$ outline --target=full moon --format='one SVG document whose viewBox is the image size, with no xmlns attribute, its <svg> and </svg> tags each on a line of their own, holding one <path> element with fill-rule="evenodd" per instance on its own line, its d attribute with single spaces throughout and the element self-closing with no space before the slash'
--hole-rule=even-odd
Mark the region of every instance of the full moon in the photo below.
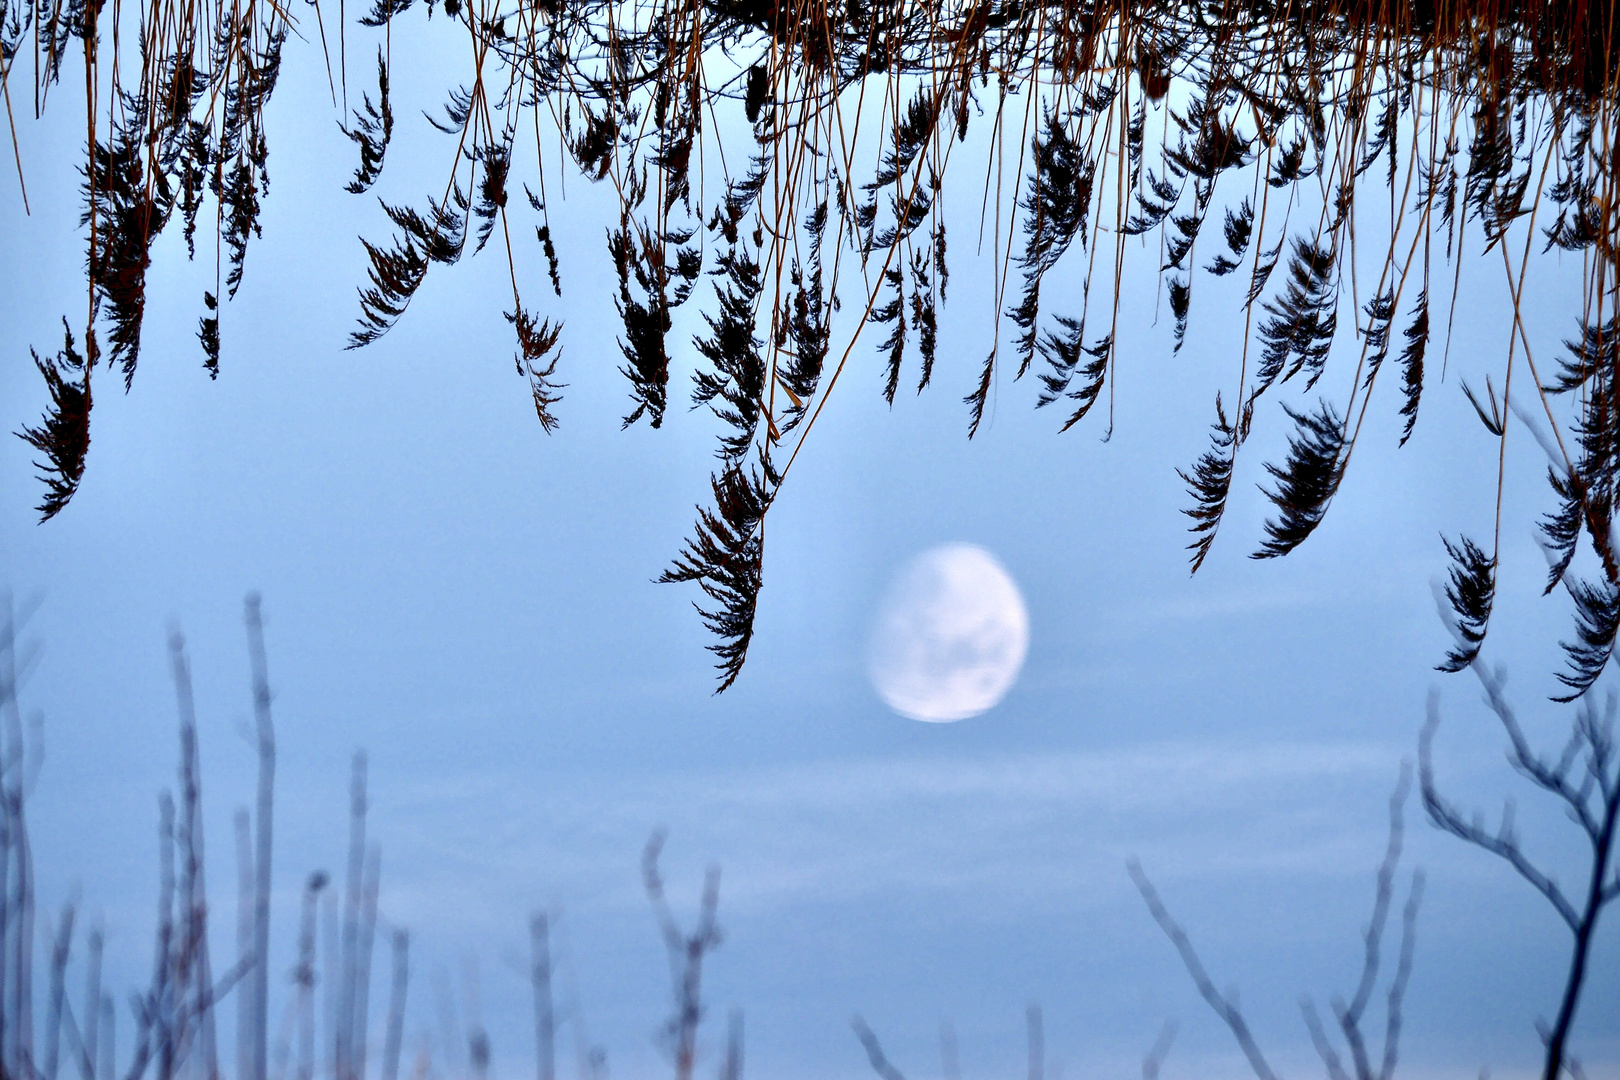
<svg viewBox="0 0 1620 1080">
<path fill-rule="evenodd" d="M 992 554 L 977 545 L 954 543 L 927 550 L 906 563 L 890 586 L 874 623 L 869 649 L 869 672 L 876 691 L 893 710 L 909 718 L 931 722 L 952 722 L 976 715 L 996 705 L 1015 682 L 1026 656 L 1029 632 L 1027 611 L 1016 583 Z"/>
</svg>

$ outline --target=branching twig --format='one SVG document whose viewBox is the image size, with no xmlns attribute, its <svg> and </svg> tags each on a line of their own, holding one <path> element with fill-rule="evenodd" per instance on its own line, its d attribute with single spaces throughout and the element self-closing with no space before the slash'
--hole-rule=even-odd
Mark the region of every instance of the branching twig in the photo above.
<svg viewBox="0 0 1620 1080">
<path fill-rule="evenodd" d="M 1410 785 L 1410 765 L 1403 763 L 1397 785 L 1389 803 L 1390 826 L 1385 855 L 1378 869 L 1372 917 L 1364 934 L 1363 963 L 1356 992 L 1348 1004 L 1335 999 L 1334 1012 L 1354 1066 L 1354 1080 L 1392 1080 L 1401 1028 L 1401 1005 L 1410 975 L 1416 918 L 1423 887 L 1422 873 L 1415 871 L 1403 915 L 1401 950 L 1397 970 L 1389 985 L 1385 1037 L 1378 1068 L 1374 1069 L 1362 1022 L 1379 973 L 1381 943 L 1392 897 L 1394 874 L 1401 854 L 1404 831 L 1404 807 Z M 1175 922 L 1135 858 L 1126 865 L 1156 922 L 1174 944 L 1201 995 L 1233 1033 L 1259 1080 L 1277 1080 L 1241 1014 L 1235 991 L 1224 994 L 1217 990 L 1183 928 Z M 1352 1079 L 1309 997 L 1303 997 L 1300 1003 L 1304 1022 L 1331 1080 Z"/>
<path fill-rule="evenodd" d="M 1574 946 L 1556 1018 L 1543 1032 L 1546 1049 L 1542 1080 L 1558 1080 L 1564 1070 L 1573 1066 L 1566 1046 L 1585 981 L 1594 931 L 1603 909 L 1620 894 L 1620 876 L 1610 880 L 1620 806 L 1620 761 L 1615 752 L 1616 695 L 1611 693 L 1601 719 L 1588 693 L 1577 702 L 1570 740 L 1555 761 L 1532 750 L 1503 691 L 1503 677 L 1476 658 L 1470 666 L 1484 688 L 1486 704 L 1502 725 L 1509 739 L 1507 758 L 1514 769 L 1536 787 L 1560 800 L 1586 837 L 1591 851 L 1584 890 L 1573 900 L 1523 852 L 1513 824 L 1512 801 L 1507 802 L 1500 826 L 1494 833 L 1487 831 L 1479 814 L 1470 820 L 1439 793 L 1434 776 L 1431 747 L 1440 722 L 1438 691 L 1429 694 L 1426 721 L 1419 740 L 1421 783 L 1424 803 L 1432 823 L 1472 845 L 1501 858 L 1546 898 L 1573 934 Z M 1579 759 L 1583 778 L 1572 781 L 1570 774 Z"/>
</svg>

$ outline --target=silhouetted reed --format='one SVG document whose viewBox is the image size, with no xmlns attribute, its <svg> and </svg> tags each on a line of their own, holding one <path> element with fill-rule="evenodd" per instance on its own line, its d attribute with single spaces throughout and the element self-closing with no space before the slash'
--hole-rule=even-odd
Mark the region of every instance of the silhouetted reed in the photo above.
<svg viewBox="0 0 1620 1080">
<path fill-rule="evenodd" d="M 1346 477 L 1378 378 L 1391 368 L 1404 442 L 1417 420 L 1441 309 L 1449 341 L 1465 257 L 1501 265 L 1511 302 L 1501 409 L 1532 399 L 1555 428 L 1554 510 L 1543 530 L 1578 621 L 1568 679 L 1578 694 L 1609 659 L 1620 623 L 1620 561 L 1613 553 L 1620 292 L 1620 164 L 1614 5 L 1583 0 L 1323 0 L 1306 4 L 1217 0 L 848 0 L 426 0 L 468 40 L 469 70 L 433 121 L 454 143 L 419 206 L 382 204 L 393 237 L 365 244 L 370 264 L 351 347 L 376 341 L 402 318 L 429 272 L 497 243 L 508 261 L 517 368 L 548 431 L 558 420 L 561 323 L 536 309 L 535 293 L 560 292 L 575 253 L 555 250 L 547 200 L 564 168 L 614 187 L 619 208 L 606 228 L 623 331 L 617 349 L 632 401 L 624 423 L 663 424 L 679 308 L 698 295 L 696 404 L 710 404 L 723 427 L 711 500 L 664 580 L 698 584 L 724 689 L 746 661 L 763 575 L 763 522 L 868 324 L 881 327 L 879 388 L 892 403 L 913 355 L 918 390 L 936 380 L 939 316 L 949 277 L 945 198 L 963 169 L 984 186 L 978 231 L 989 238 L 996 320 L 977 367 L 961 374 L 970 435 L 978 429 L 1007 345 L 1013 379 L 1039 373 L 1038 405 L 1063 404 L 1070 428 L 1106 399 L 1112 430 L 1121 286 L 1132 238 L 1145 237 L 1183 350 L 1211 279 L 1236 274 L 1246 339 L 1230 366 L 1209 447 L 1189 470 L 1194 570 L 1209 557 L 1263 394 L 1292 381 L 1309 393 L 1341 357 L 1332 397 L 1278 406 L 1294 433 L 1284 463 L 1255 463 L 1274 508 L 1256 557 L 1284 555 L 1312 535 Z M 80 52 L 87 86 L 83 207 L 88 269 L 82 353 L 70 332 L 55 358 L 35 358 L 52 396 L 46 418 L 20 432 L 39 453 L 46 519 L 73 498 L 88 454 L 93 375 L 103 360 L 134 378 L 154 240 L 178 219 L 190 246 L 205 202 L 215 202 L 215 276 L 197 332 L 211 376 L 221 364 L 220 300 L 236 294 L 268 181 L 267 106 L 295 15 L 276 0 L 0 1 L 4 75 L 31 56 L 36 114 Z M 345 15 L 340 4 L 333 51 L 320 5 L 313 8 L 332 98 L 359 153 L 348 190 L 368 191 L 386 166 L 399 84 L 389 45 L 414 0 L 376 0 L 358 21 L 379 37 L 377 86 L 348 117 Z M 1582 258 L 1583 294 L 1563 299 L 1574 324 L 1560 371 L 1523 327 L 1521 303 L 1531 260 L 1554 249 Z M 1496 536 L 1459 565 L 1459 598 L 1482 640 L 1495 598 Z M 542 286 L 530 285 L 511 219 L 529 214 L 547 271 Z M 1592 583 L 1564 577 L 1583 531 L 1602 564 Z M 720 162 L 717 181 L 693 163 Z"/>
</svg>

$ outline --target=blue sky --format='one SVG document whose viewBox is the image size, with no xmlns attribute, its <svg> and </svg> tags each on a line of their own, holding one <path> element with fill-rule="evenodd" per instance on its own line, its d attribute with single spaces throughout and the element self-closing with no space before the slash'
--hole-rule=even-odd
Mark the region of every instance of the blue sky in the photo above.
<svg viewBox="0 0 1620 1080">
<path fill-rule="evenodd" d="M 1501 272 L 1471 257 L 1446 380 L 1434 375 L 1413 442 L 1398 452 L 1397 400 L 1378 396 L 1349 481 L 1320 532 L 1286 561 L 1252 562 L 1266 505 L 1254 486 L 1284 427 L 1265 415 L 1212 559 L 1189 579 L 1178 477 L 1204 446 L 1214 392 L 1233 378 L 1240 330 L 1229 291 L 1201 285 L 1188 348 L 1173 357 L 1149 272 L 1126 279 L 1116 431 L 1105 444 L 1097 418 L 1062 436 L 1028 383 L 998 382 L 988 427 L 969 443 L 961 402 L 987 346 L 988 289 L 962 228 L 935 389 L 884 406 L 876 363 L 859 348 L 771 519 L 757 640 L 738 686 L 717 698 L 691 590 L 651 584 L 683 539 L 712 460 L 709 416 L 673 408 L 665 431 L 617 430 L 626 405 L 599 221 L 603 194 L 575 181 L 560 238 L 566 279 L 562 430 L 545 436 L 513 371 L 500 252 L 433 275 L 400 326 L 375 347 L 343 352 L 364 268 L 356 233 L 382 229 L 374 202 L 341 194 L 352 150 L 311 88 L 325 79 L 298 48 L 272 113 L 272 189 L 241 293 L 224 311 L 221 378 L 208 381 L 192 331 L 211 267 L 185 265 L 177 236 L 159 244 L 142 363 L 129 396 L 102 382 L 85 485 L 57 521 L 33 524 L 39 489 L 21 440 L 0 439 L 0 584 L 43 600 L 26 633 L 42 650 L 24 699 L 46 715 L 47 762 L 32 804 L 43 907 L 77 889 L 110 929 L 109 959 L 132 986 L 147 962 L 158 789 L 172 781 L 176 744 L 163 641 L 172 620 L 188 634 L 197 684 L 215 887 L 229 881 L 230 814 L 251 788 L 242 594 L 263 591 L 281 748 L 278 945 L 290 966 L 292 891 L 311 868 L 339 866 L 349 754 L 369 750 L 385 914 L 416 935 L 415 1031 L 430 1030 L 434 971 L 460 985 L 474 956 L 500 1080 L 530 1069 L 521 957 L 531 908 L 555 909 L 580 1008 L 619 1078 L 660 1074 L 653 1033 L 667 1011 L 665 963 L 636 875 L 640 846 L 654 826 L 669 826 L 668 875 L 677 910 L 691 918 L 704 864 L 721 862 L 724 942 L 709 971 L 713 1051 L 727 1006 L 747 1010 L 750 1076 L 867 1076 L 848 1016 L 862 1012 L 908 1077 L 938 1076 L 938 1024 L 953 1021 L 970 1077 L 1021 1070 L 1024 1005 L 1043 1004 L 1050 1052 L 1068 1077 L 1133 1073 L 1166 1017 L 1181 1023 L 1165 1076 L 1245 1076 L 1231 1039 L 1201 1002 L 1129 882 L 1124 859 L 1139 856 L 1221 983 L 1236 982 L 1262 1041 L 1291 1074 L 1317 1071 L 1295 1000 L 1351 990 L 1398 761 L 1414 752 L 1427 687 L 1443 686 L 1442 780 L 1464 804 L 1495 808 L 1515 784 L 1473 685 L 1432 671 L 1446 644 L 1427 586 L 1442 564 L 1438 534 L 1489 527 L 1495 450 L 1458 392 L 1457 375 L 1501 367 Z M 1520 1076 L 1535 1067 L 1534 1017 L 1552 1013 L 1567 942 L 1551 911 L 1503 867 L 1434 833 L 1411 806 L 1407 864 L 1428 869 L 1404 1055 L 1412 1076 Z M 954 539 L 986 546 L 1022 585 L 1031 615 L 1025 674 L 996 710 L 956 725 L 919 724 L 888 713 L 866 681 L 861 647 L 887 578 L 918 550 Z M 20 127 L 35 214 L 23 218 L 11 178 L 0 206 L 7 284 L 0 306 L 0 425 L 15 431 L 44 407 L 26 347 L 57 341 L 58 314 L 82 308 L 69 139 L 27 122 Z M 1557 743 L 1567 715 L 1546 702 L 1568 613 L 1536 587 L 1543 570 L 1528 525 L 1543 504 L 1542 468 L 1520 428 L 1509 478 L 1501 630 L 1491 638 L 1535 735 Z M 1612 921 L 1602 931 L 1577 1039 L 1594 1075 L 1620 1075 L 1620 938 Z M 1564 334 L 1580 268 L 1546 263 L 1531 276 L 1533 336 Z M 403 126 L 384 197 L 415 198 L 425 156 L 449 151 L 398 102 Z M 1556 865 L 1576 866 L 1566 824 L 1522 790 L 1525 833 Z M 671 394 L 684 396 L 686 349 Z"/>
</svg>

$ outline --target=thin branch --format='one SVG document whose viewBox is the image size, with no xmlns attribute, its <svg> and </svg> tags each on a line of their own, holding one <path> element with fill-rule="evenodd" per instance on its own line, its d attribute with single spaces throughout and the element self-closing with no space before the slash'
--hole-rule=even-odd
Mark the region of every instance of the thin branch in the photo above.
<svg viewBox="0 0 1620 1080">
<path fill-rule="evenodd" d="M 905 1080 L 904 1076 L 886 1057 L 876 1036 L 861 1016 L 857 1015 L 850 1020 L 852 1027 L 867 1055 L 872 1068 L 882 1080 Z"/>
<path fill-rule="evenodd" d="M 1518 847 L 1517 839 L 1511 831 L 1511 818 L 1504 817 L 1505 828 L 1496 835 L 1490 834 L 1479 824 L 1465 820 L 1459 811 L 1440 794 L 1435 784 L 1432 757 L 1432 742 L 1439 725 L 1438 691 L 1431 691 L 1428 701 L 1427 718 L 1419 739 L 1420 784 L 1424 805 L 1433 824 L 1459 838 L 1505 860 L 1528 882 L 1545 896 L 1572 931 L 1578 929 L 1580 917 L 1558 886 L 1548 875 L 1533 865 Z"/>
<path fill-rule="evenodd" d="M 1232 1032 L 1259 1080 L 1277 1080 L 1276 1076 L 1260 1051 L 1236 1002 L 1216 989 L 1184 930 L 1174 921 L 1135 857 L 1127 861 L 1127 868 L 1154 919 L 1175 946 L 1201 995 Z"/>
</svg>

